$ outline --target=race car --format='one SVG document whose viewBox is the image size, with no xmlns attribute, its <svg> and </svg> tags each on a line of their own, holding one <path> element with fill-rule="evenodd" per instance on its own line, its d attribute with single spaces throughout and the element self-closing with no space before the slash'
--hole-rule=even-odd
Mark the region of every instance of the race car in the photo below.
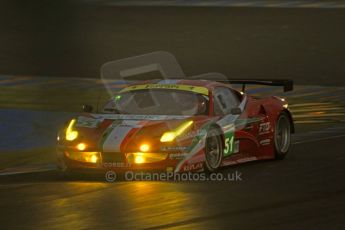
<svg viewBox="0 0 345 230">
<path fill-rule="evenodd" d="M 228 79 L 218 80 L 210 74 L 203 79 L 202 75 L 195 79 L 160 79 L 144 81 L 137 81 L 124 87 L 113 95 L 100 111 L 92 112 L 92 106 L 84 106 L 85 112 L 76 117 L 68 122 L 58 135 L 57 151 L 58 165 L 61 170 L 65 172 L 73 170 L 109 169 L 121 171 L 126 170 L 158 170 L 178 172 L 203 171 L 213 172 L 224 166 L 237 164 L 250 161 L 269 159 L 283 159 L 289 150 L 291 135 L 294 131 L 294 122 L 285 99 L 274 96 L 259 98 L 249 95 L 245 91 L 245 84 L 260 84 L 284 87 L 284 91 L 292 90 L 293 86 L 292 80 L 240 80 Z M 235 89 L 232 84 L 243 84 L 242 90 Z"/>
</svg>

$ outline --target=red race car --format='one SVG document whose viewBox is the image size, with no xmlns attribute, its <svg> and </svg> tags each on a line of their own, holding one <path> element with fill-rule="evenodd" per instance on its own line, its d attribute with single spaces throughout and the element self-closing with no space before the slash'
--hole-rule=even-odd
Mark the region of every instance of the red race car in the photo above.
<svg viewBox="0 0 345 230">
<path fill-rule="evenodd" d="M 140 170 L 164 170 L 178 172 L 199 171 L 204 170 L 212 172 L 223 166 L 264 159 L 283 159 L 289 150 L 291 133 L 294 133 L 294 123 L 286 101 L 277 97 L 257 98 L 244 93 L 246 84 L 260 84 L 278 86 L 283 86 L 285 92 L 293 89 L 292 81 L 286 80 L 249 80 L 217 79 L 217 74 L 198 75 L 199 80 L 189 79 L 184 80 L 172 79 L 142 81 L 127 85 L 115 93 L 99 112 L 92 113 L 90 106 L 85 106 L 85 112 L 69 122 L 64 129 L 59 132 L 57 146 L 58 166 L 63 171 L 78 169 L 87 169 Z M 242 92 L 234 89 L 231 84 L 243 84 Z"/>
</svg>

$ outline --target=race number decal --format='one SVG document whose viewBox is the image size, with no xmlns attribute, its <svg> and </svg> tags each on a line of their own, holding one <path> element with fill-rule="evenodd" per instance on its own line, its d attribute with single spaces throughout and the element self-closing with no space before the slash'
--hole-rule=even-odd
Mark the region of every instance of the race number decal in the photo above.
<svg viewBox="0 0 345 230">
<path fill-rule="evenodd" d="M 232 131 L 225 133 L 225 142 L 224 149 L 223 153 L 224 151 L 224 156 L 227 156 L 233 153 L 234 151 L 234 132 Z"/>
</svg>

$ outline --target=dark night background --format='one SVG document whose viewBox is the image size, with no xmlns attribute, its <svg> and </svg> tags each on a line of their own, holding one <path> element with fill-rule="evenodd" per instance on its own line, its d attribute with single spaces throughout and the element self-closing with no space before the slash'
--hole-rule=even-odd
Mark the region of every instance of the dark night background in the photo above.
<svg viewBox="0 0 345 230">
<path fill-rule="evenodd" d="M 337 85 L 344 84 L 345 62 L 345 31 L 344 26 L 345 14 L 343 9 L 319 9 L 257 8 L 183 7 L 118 7 L 93 4 L 86 4 L 81 1 L 1 1 L 0 10 L 0 74 L 15 74 L 56 76 L 99 77 L 99 68 L 104 62 L 164 49 L 174 54 L 188 75 L 209 72 L 221 72 L 234 77 L 259 78 L 295 78 L 297 83 Z"/>
</svg>

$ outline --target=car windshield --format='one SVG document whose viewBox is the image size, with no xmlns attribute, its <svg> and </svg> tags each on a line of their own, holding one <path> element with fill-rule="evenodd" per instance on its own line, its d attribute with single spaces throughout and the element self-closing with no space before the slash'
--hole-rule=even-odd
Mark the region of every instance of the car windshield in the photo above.
<svg viewBox="0 0 345 230">
<path fill-rule="evenodd" d="M 141 115 L 182 115 L 186 116 L 199 115 L 206 115 L 208 112 L 208 107 L 209 101 L 208 96 L 201 94 L 188 91 L 178 90 L 154 89 L 145 89 L 143 90 L 135 90 L 117 94 L 114 98 L 110 100 L 104 108 L 104 112 L 111 113 Z"/>
</svg>

